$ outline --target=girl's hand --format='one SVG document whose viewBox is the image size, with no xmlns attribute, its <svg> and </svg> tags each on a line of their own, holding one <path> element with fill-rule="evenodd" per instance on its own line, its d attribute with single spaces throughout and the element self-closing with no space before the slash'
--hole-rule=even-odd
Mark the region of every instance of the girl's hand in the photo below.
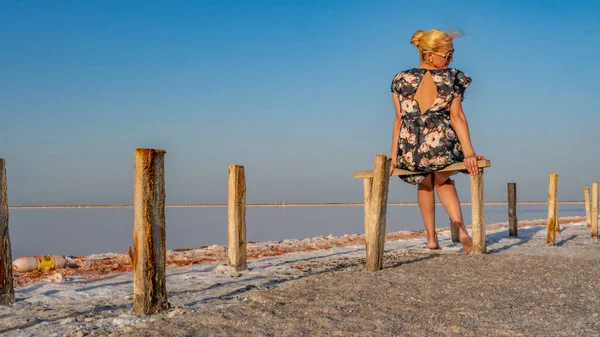
<svg viewBox="0 0 600 337">
<path fill-rule="evenodd" d="M 393 174 L 393 172 L 398 166 L 398 164 L 396 162 L 392 161 L 390 164 L 389 172 L 389 176 L 390 178 Z"/>
<path fill-rule="evenodd" d="M 468 156 L 464 158 L 464 160 L 465 166 L 468 172 L 472 175 L 477 175 L 478 173 L 478 166 L 477 164 L 478 160 L 485 160 L 485 156 L 478 156 L 474 154 L 475 155 Z"/>
</svg>

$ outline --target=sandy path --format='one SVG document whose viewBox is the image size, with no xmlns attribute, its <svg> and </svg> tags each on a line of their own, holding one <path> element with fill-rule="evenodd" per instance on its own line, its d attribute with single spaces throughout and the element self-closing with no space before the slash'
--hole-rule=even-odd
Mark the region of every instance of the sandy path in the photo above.
<svg viewBox="0 0 600 337">
<path fill-rule="evenodd" d="M 270 254 L 247 261 L 250 269 L 235 277 L 230 276 L 224 262 L 195 264 L 167 269 L 167 290 L 172 309 L 156 315 L 139 317 L 132 314 L 132 276 L 130 272 L 108 274 L 92 281 L 87 274 L 67 275 L 58 283 L 51 274 L 17 289 L 17 303 L 9 307 L 0 307 L 0 334 L 7 336 L 297 336 L 342 335 L 346 336 L 515 335 L 532 336 L 599 335 L 600 297 L 598 293 L 600 242 L 590 240 L 590 232 L 583 222 L 564 226 L 557 239 L 558 247 L 545 247 L 545 227 L 535 226 L 519 228 L 519 238 L 508 238 L 506 228 L 488 229 L 488 255 L 463 255 L 459 244 L 452 244 L 447 231 L 440 236 L 441 250 L 433 252 L 423 249 L 426 240 L 418 235 L 386 242 L 385 269 L 377 272 L 364 271 L 364 244 L 345 245 L 345 241 L 359 240 L 355 237 L 319 238 L 305 241 L 256 244 L 256 248 Z M 87 257 L 87 262 L 104 261 L 101 257 Z M 319 250 L 315 247 L 329 244 L 332 248 Z M 280 253 L 290 248 L 297 251 L 285 254 Z"/>
<path fill-rule="evenodd" d="M 328 272 L 288 283 L 278 289 L 252 292 L 240 299 L 218 301 L 222 308 L 202 310 L 168 319 L 160 318 L 148 328 L 130 334 L 136 336 L 467 336 L 580 336 L 600 334 L 600 296 L 598 292 L 598 267 L 590 268 L 591 261 L 560 257 L 527 256 L 511 254 L 500 254 L 492 256 L 422 255 L 411 253 L 388 253 L 385 270 L 375 273 L 364 271 L 361 259 L 353 259 Z"/>
<path fill-rule="evenodd" d="M 548 248 L 543 245 L 544 231 L 539 228 L 522 233 L 523 241 L 515 240 L 513 245 L 492 245 L 492 254 L 467 256 L 454 251 L 439 253 L 427 253 L 421 250 L 396 249 L 386 253 L 384 270 L 375 273 L 364 270 L 364 258 L 359 257 L 331 259 L 327 261 L 308 263 L 312 271 L 306 277 L 287 282 L 274 289 L 260 290 L 251 289 L 228 299 L 217 299 L 210 308 L 184 312 L 172 318 L 159 318 L 146 329 L 137 329 L 128 335 L 137 336 L 587 336 L 600 335 L 600 304 L 598 260 L 600 256 L 600 245 L 589 240 L 585 227 L 568 227 L 561 235 L 558 247 Z"/>
</svg>

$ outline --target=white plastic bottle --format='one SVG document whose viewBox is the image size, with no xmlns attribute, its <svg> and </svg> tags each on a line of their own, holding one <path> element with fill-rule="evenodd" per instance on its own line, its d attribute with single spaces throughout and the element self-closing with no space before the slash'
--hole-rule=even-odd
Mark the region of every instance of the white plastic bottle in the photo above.
<svg viewBox="0 0 600 337">
<path fill-rule="evenodd" d="M 18 272 L 26 272 L 41 269 L 57 269 L 66 267 L 68 261 L 64 256 L 54 255 L 47 255 L 43 256 L 23 256 L 16 259 L 12 262 L 12 267 L 13 271 Z"/>
</svg>

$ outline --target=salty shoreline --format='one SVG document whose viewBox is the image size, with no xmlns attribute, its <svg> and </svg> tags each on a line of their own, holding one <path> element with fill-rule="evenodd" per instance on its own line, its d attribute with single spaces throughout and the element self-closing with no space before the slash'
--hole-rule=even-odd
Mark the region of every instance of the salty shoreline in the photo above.
<svg viewBox="0 0 600 337">
<path fill-rule="evenodd" d="M 600 271 L 589 266 L 600 258 L 600 244 L 592 239 L 583 217 L 562 218 L 556 247 L 546 247 L 544 220 L 520 222 L 519 238 L 509 238 L 505 223 L 487 226 L 488 255 L 464 255 L 459 244 L 451 243 L 449 229 L 439 229 L 440 251 L 430 251 L 423 248 L 426 242 L 423 231 L 388 233 L 385 247 L 384 270 L 370 273 L 364 269 L 364 241 L 360 235 L 352 235 L 249 244 L 248 270 L 235 275 L 231 274 L 225 258 L 225 247 L 217 246 L 169 251 L 167 274 L 167 291 L 171 309 L 151 316 L 138 316 L 132 313 L 133 283 L 125 254 L 114 253 L 75 257 L 81 265 L 77 268 L 16 275 L 23 282 L 16 287 L 17 302 L 9 307 L 0 307 L 0 333 L 7 336 L 219 336 L 242 335 L 270 336 L 335 335 L 343 336 L 386 335 L 533 335 L 582 335 L 598 330 L 600 294 L 595 290 Z"/>
<path fill-rule="evenodd" d="M 94 254 L 86 256 L 68 256 L 71 263 L 77 265 L 77 268 L 66 268 L 58 270 L 44 270 L 21 273 L 14 273 L 15 285 L 23 286 L 33 282 L 37 282 L 52 274 L 59 273 L 63 276 L 73 276 L 78 275 L 91 280 L 100 278 L 106 275 L 133 271 L 131 262 L 126 252 L 114 253 Z M 247 260 L 271 256 L 277 256 L 293 252 L 303 252 L 355 245 L 364 245 L 364 235 L 352 234 L 337 237 L 330 235 L 326 237 L 320 236 L 312 238 L 276 241 L 258 242 L 248 242 L 247 249 Z M 212 245 L 195 248 L 180 248 L 167 251 L 167 267 L 184 266 L 203 263 L 227 262 L 227 246 Z M 425 238 L 425 230 L 401 231 L 386 234 L 386 241 L 415 239 L 420 238 Z M 545 220 L 540 219 L 536 220 L 519 221 L 519 227 L 530 226 L 545 226 Z M 563 217 L 559 220 L 561 224 L 581 221 L 585 221 L 585 217 Z M 507 227 L 507 222 L 485 226 L 488 231 Z M 437 228 L 438 235 L 444 235 L 449 233 L 449 227 Z"/>
</svg>

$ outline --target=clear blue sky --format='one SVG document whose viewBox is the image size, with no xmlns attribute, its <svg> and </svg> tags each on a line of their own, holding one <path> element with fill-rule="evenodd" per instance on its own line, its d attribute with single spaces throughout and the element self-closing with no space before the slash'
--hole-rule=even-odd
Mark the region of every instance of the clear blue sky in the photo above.
<svg viewBox="0 0 600 337">
<path fill-rule="evenodd" d="M 126 1 L 0 0 L 0 156 L 7 161 L 10 205 L 132 203 L 133 152 L 136 147 L 153 147 L 166 149 L 167 203 L 226 202 L 227 166 L 232 163 L 245 165 L 249 202 L 293 202 L 362 201 L 362 181 L 352 180 L 352 171 L 371 168 L 375 152 L 389 154 L 394 113 L 388 87 L 397 71 L 418 65 L 418 54 L 409 41 L 414 30 L 436 28 L 464 31 L 465 36 L 455 41 L 455 66 L 474 78 L 464 102 L 476 151 L 491 159 L 494 167 L 486 172 L 486 200 L 506 200 L 506 182 L 518 182 L 519 200 L 546 200 L 548 172 L 559 173 L 559 200 L 582 199 L 582 188 L 600 179 L 597 145 L 600 118 L 597 89 L 600 76 L 600 3 L 593 1 L 440 1 Z M 390 186 L 390 201 L 415 201 L 415 188 L 394 178 Z M 456 177 L 462 199 L 468 200 L 468 176 Z"/>
</svg>

